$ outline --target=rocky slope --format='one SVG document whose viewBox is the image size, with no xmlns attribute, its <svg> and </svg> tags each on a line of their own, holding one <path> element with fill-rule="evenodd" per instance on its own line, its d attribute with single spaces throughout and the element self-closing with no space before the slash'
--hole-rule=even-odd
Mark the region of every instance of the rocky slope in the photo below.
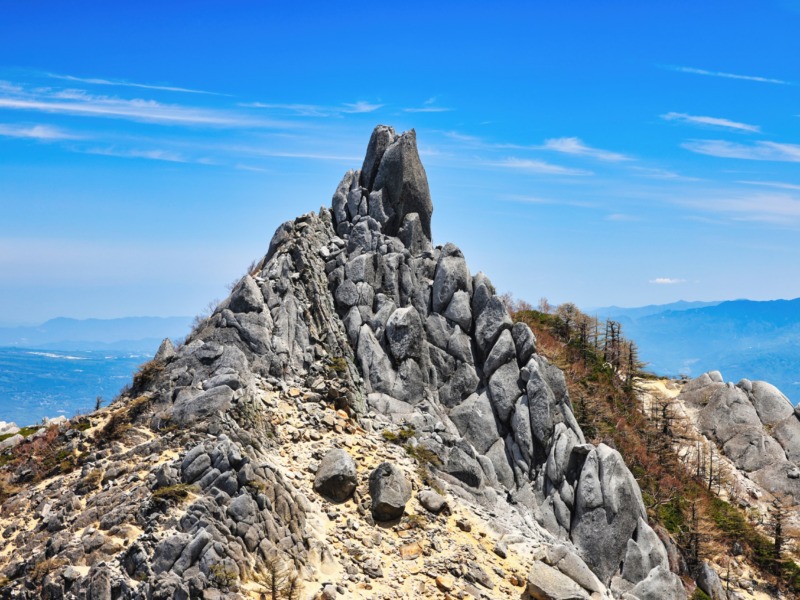
<svg viewBox="0 0 800 600">
<path fill-rule="evenodd" d="M 400 135 L 381 125 L 372 134 L 361 170 L 348 172 L 334 193 L 332 206 L 280 226 L 258 268 L 243 277 L 228 299 L 176 349 L 166 343 L 134 379 L 132 389 L 112 406 L 68 427 L 52 427 L 32 442 L 18 446 L 6 469 L 10 496 L 1 509 L 3 594 L 19 598 L 230 598 L 266 593 L 269 581 L 302 582 L 303 592 L 287 589 L 282 594 L 304 597 L 520 597 L 524 587 L 533 598 L 683 598 L 681 579 L 670 572 L 665 546 L 648 524 L 639 488 L 616 449 L 587 443 L 573 415 L 562 372 L 536 352 L 536 339 L 525 324 L 514 324 L 485 274 L 470 275 L 463 253 L 453 244 L 433 247 L 431 233 L 432 202 L 413 131 Z"/>
<path fill-rule="evenodd" d="M 777 388 L 766 382 L 743 380 L 736 384 L 725 382 L 720 371 L 711 371 L 690 381 L 652 380 L 641 382 L 644 412 L 662 414 L 666 404 L 672 416 L 672 441 L 684 467 L 720 499 L 743 510 L 756 530 L 765 536 L 768 558 L 773 554 L 776 522 L 779 518 L 784 539 L 783 559 L 797 561 L 796 547 L 792 542 L 800 532 L 800 506 L 797 495 L 800 466 L 797 461 L 800 448 L 800 418 L 791 403 Z M 765 598 L 786 597 L 765 579 L 764 564 L 756 564 L 743 553 L 734 536 L 734 542 L 722 546 L 711 544 L 706 553 L 708 560 L 701 573 L 697 577 L 698 583 L 716 584 L 718 591 L 725 584 L 729 598 Z M 797 582 L 783 581 L 792 584 L 785 592 L 790 598 Z"/>
<path fill-rule="evenodd" d="M 679 401 L 688 408 L 692 420 L 703 435 L 714 443 L 742 474 L 776 498 L 784 498 L 788 504 L 795 505 L 800 499 L 800 420 L 794 406 L 777 388 L 766 382 L 743 379 L 737 384 L 725 383 L 721 374 L 717 370 L 704 374 L 688 383 L 681 391 Z"/>
</svg>

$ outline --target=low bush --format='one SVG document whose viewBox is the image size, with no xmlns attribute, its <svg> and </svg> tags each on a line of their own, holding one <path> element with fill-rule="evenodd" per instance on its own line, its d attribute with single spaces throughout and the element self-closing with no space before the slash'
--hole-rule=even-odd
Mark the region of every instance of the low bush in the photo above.
<svg viewBox="0 0 800 600">
<path fill-rule="evenodd" d="M 187 499 L 190 494 L 197 491 L 197 487 L 196 486 L 183 483 L 172 485 L 159 488 L 152 492 L 152 498 L 158 499 L 177 504 Z"/>
<path fill-rule="evenodd" d="M 382 437 L 387 441 L 403 445 L 412 437 L 417 433 L 413 427 L 405 427 L 396 432 L 387 429 L 382 432 Z"/>
</svg>

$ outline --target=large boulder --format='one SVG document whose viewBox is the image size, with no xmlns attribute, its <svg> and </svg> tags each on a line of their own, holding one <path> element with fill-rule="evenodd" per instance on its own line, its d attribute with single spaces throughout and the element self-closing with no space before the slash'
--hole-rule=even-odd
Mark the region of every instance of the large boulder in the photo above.
<svg viewBox="0 0 800 600">
<path fill-rule="evenodd" d="M 588 592 L 565 574 L 537 559 L 532 566 L 527 579 L 527 593 L 535 600 L 589 600 L 590 596 Z"/>
<path fill-rule="evenodd" d="M 333 449 L 326 453 L 321 462 L 317 471 L 314 482 L 315 491 L 337 502 L 342 502 L 348 499 L 353 493 L 357 485 L 356 464 L 347 452 L 341 449 Z"/>
<path fill-rule="evenodd" d="M 639 582 L 627 593 L 622 596 L 623 600 L 684 600 L 686 597 L 686 593 L 681 582 L 680 578 L 663 566 L 659 566 L 650 571 L 646 579 Z"/>
<path fill-rule="evenodd" d="M 400 518 L 404 512 L 406 503 L 411 499 L 411 486 L 402 471 L 392 463 L 384 462 L 371 473 L 369 479 L 369 490 L 372 501 L 371 505 L 373 518 L 377 521 L 388 521 Z"/>
<path fill-rule="evenodd" d="M 700 566 L 696 578 L 696 583 L 701 590 L 713 600 L 726 600 L 727 597 L 720 579 L 716 572 L 710 566 L 707 562 L 703 562 Z"/>
<path fill-rule="evenodd" d="M 413 306 L 396 309 L 388 319 L 386 326 L 386 336 L 391 353 L 395 360 L 399 362 L 409 358 L 419 359 L 425 334 L 419 314 Z"/>
<path fill-rule="evenodd" d="M 575 492 L 575 503 L 571 533 L 571 538 L 583 559 L 606 586 L 618 569 L 627 551 L 628 541 L 636 531 L 639 519 L 647 519 L 639 487 L 619 453 L 603 444 L 601 444 L 587 454 Z"/>
<path fill-rule="evenodd" d="M 754 381 L 752 384 L 752 392 L 751 396 L 753 404 L 762 422 L 766 425 L 774 425 L 793 415 L 794 409 L 792 403 L 775 386 L 763 381 Z"/>
<path fill-rule="evenodd" d="M 472 444 L 479 453 L 485 454 L 492 445 L 496 443 L 500 436 L 496 419 L 487 395 L 483 394 L 473 394 L 450 411 L 449 416 L 451 421 L 455 424 L 462 436 Z"/>
<path fill-rule="evenodd" d="M 623 578 L 631 582 L 638 582 L 646 579 L 651 570 L 659 566 L 669 569 L 667 553 L 662 543 L 654 531 L 641 517 L 638 523 L 636 536 L 627 541 L 627 551 L 624 560 L 622 574 Z"/>
<path fill-rule="evenodd" d="M 470 291 L 472 281 L 463 255 L 459 249 L 452 244 L 447 244 L 443 249 L 437 265 L 433 283 L 432 307 L 435 312 L 442 313 L 447 309 L 456 291 Z M 469 300 L 467 296 L 467 309 L 469 312 Z"/>
</svg>

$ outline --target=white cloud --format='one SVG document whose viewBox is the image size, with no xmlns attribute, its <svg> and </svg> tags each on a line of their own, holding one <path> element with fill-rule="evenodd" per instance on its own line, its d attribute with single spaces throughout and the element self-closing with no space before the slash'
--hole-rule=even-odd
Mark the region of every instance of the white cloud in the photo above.
<svg viewBox="0 0 800 600">
<path fill-rule="evenodd" d="M 787 226 L 794 226 L 800 223 L 800 196 L 786 192 L 755 192 L 733 191 L 721 191 L 688 198 L 682 198 L 676 202 L 703 212 L 720 214 L 737 221 L 765 223 Z"/>
<path fill-rule="evenodd" d="M 445 131 L 441 133 L 446 137 L 455 141 L 462 143 L 476 145 L 487 146 L 481 139 L 476 136 L 474 136 L 455 131 Z"/>
<path fill-rule="evenodd" d="M 666 169 L 646 167 L 633 166 L 632 169 L 642 175 L 641 176 L 653 179 L 683 181 L 698 181 L 699 179 L 682 175 L 678 173 Z"/>
<path fill-rule="evenodd" d="M 74 97 L 67 101 L 47 99 L 13 98 L 0 98 L 0 109 L 9 109 L 93 117 L 117 118 L 170 125 L 183 125 L 194 126 L 201 125 L 225 127 L 258 127 L 286 125 L 282 123 L 272 123 L 250 118 L 246 116 L 219 110 L 203 109 L 139 99 L 123 99 L 83 95 L 81 99 Z"/>
<path fill-rule="evenodd" d="M 446 107 L 426 106 L 421 107 L 402 108 L 402 111 L 409 113 L 436 113 L 449 112 L 453 110 L 453 109 Z"/>
<path fill-rule="evenodd" d="M 99 85 L 119 87 L 128 87 L 152 90 L 175 92 L 196 94 L 228 96 L 226 94 L 173 86 L 146 84 L 136 83 L 122 80 L 118 80 L 97 78 L 85 78 L 68 75 L 64 75 L 49 73 L 46 75 L 53 79 L 68 81 L 93 85 Z"/>
<path fill-rule="evenodd" d="M 692 124 L 719 127 L 741 131 L 756 133 L 760 132 L 761 127 L 733 121 L 727 119 L 705 116 L 697 116 L 674 112 L 670 112 L 665 114 L 661 115 L 662 119 L 666 120 Z"/>
<path fill-rule="evenodd" d="M 650 280 L 649 279 L 649 283 L 653 284 L 662 285 L 671 285 L 678 284 L 686 282 L 686 279 L 661 277 Z"/>
<path fill-rule="evenodd" d="M 449 112 L 453 110 L 452 108 L 437 106 L 436 107 L 437 97 L 433 96 L 425 100 L 421 107 L 411 107 L 402 109 L 403 112 L 412 113 L 434 113 Z"/>
<path fill-rule="evenodd" d="M 262 102 L 242 103 L 238 106 L 254 108 L 285 111 L 292 113 L 296 116 L 311 117 L 323 117 L 340 116 L 343 114 L 361 114 L 374 112 L 385 105 L 362 101 L 358 101 L 353 103 L 345 103 L 340 106 L 331 106 L 296 103 L 266 103 Z"/>
<path fill-rule="evenodd" d="M 34 139 L 44 141 L 55 141 L 62 140 L 79 139 L 79 136 L 74 135 L 57 128 L 45 125 L 39 125 L 27 126 L 0 124 L 0 136 L 7 137 L 29 139 Z"/>
<path fill-rule="evenodd" d="M 488 166 L 492 166 L 515 169 L 539 174 L 577 176 L 582 176 L 593 175 L 592 171 L 570 168 L 534 159 L 523 159 L 512 157 L 497 161 L 484 163 Z"/>
<path fill-rule="evenodd" d="M 79 89 L 54 90 L 49 88 L 24 89 L 12 86 L 2 86 L 0 90 L 0 109 L 28 111 L 89 117 L 113 118 L 168 125 L 207 126 L 235 128 L 242 127 L 290 127 L 290 123 L 258 119 L 244 113 L 214 108 L 202 108 L 178 104 L 169 104 L 138 98 L 127 99 L 114 96 L 95 95 Z"/>
<path fill-rule="evenodd" d="M 592 209 L 597 207 L 591 203 L 561 198 L 555 199 L 536 196 L 530 196 L 513 194 L 500 197 L 500 199 L 518 203 L 541 205 L 558 205 Z"/>
<path fill-rule="evenodd" d="M 624 222 L 631 222 L 640 221 L 641 219 L 637 216 L 619 213 L 611 214 L 604 218 L 609 221 Z"/>
<path fill-rule="evenodd" d="M 681 66 L 668 66 L 667 68 L 674 71 L 693 74 L 732 79 L 784 85 L 792 85 L 791 82 L 778 79 L 756 76 L 742 75 L 716 71 L 711 71 L 703 69 Z"/>
<path fill-rule="evenodd" d="M 760 141 L 750 145 L 718 140 L 691 140 L 682 144 L 685 149 L 701 154 L 725 158 L 734 158 L 747 160 L 793 162 L 800 162 L 800 145 L 779 143 L 767 141 Z"/>
<path fill-rule="evenodd" d="M 200 160 L 191 159 L 177 152 L 161 149 L 151 149 L 147 150 L 135 149 L 119 149 L 112 147 L 107 148 L 91 148 L 80 150 L 81 153 L 125 158 L 136 158 L 169 162 L 184 163 L 196 163 L 209 164 L 210 161 L 200 159 Z"/>
<path fill-rule="evenodd" d="M 800 185 L 780 182 L 766 181 L 750 181 L 742 180 L 737 182 L 738 183 L 750 185 L 770 187 L 774 188 L 790 190 L 800 190 Z"/>
<path fill-rule="evenodd" d="M 253 166 L 240 163 L 234 166 L 235 169 L 244 171 L 262 173 L 267 173 L 271 171 L 268 169 Z"/>
<path fill-rule="evenodd" d="M 574 155 L 585 156 L 605 161 L 615 162 L 631 160 L 630 158 L 622 154 L 594 148 L 587 146 L 578 137 L 565 137 L 561 138 L 547 139 L 541 149 Z"/>
<path fill-rule="evenodd" d="M 383 107 L 383 104 L 378 104 L 361 101 L 354 103 L 345 103 L 340 111 L 345 113 L 352 114 L 371 113 Z"/>
<path fill-rule="evenodd" d="M 208 149 L 217 149 L 227 154 L 233 154 L 241 156 L 260 157 L 291 158 L 327 161 L 345 162 L 350 163 L 363 161 L 363 156 L 358 156 L 354 155 L 305 151 L 301 150 L 287 150 L 273 149 L 263 146 L 233 145 L 209 146 Z"/>
</svg>

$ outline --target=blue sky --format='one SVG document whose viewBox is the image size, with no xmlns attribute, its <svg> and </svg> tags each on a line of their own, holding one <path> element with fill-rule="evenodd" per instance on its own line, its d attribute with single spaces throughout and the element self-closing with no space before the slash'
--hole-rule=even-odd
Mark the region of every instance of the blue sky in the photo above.
<svg viewBox="0 0 800 600">
<path fill-rule="evenodd" d="M 416 130 L 434 201 L 434 242 L 460 244 L 473 271 L 484 270 L 499 289 L 529 300 L 573 301 L 584 307 L 696 300 L 795 298 L 800 291 L 800 1 L 636 2 L 631 1 L 378 3 L 169 2 L 0 2 L 0 323 L 35 323 L 54 316 L 91 317 L 196 314 L 265 251 L 279 223 L 328 204 L 344 171 L 359 167 L 371 129 L 379 122 Z"/>
</svg>

